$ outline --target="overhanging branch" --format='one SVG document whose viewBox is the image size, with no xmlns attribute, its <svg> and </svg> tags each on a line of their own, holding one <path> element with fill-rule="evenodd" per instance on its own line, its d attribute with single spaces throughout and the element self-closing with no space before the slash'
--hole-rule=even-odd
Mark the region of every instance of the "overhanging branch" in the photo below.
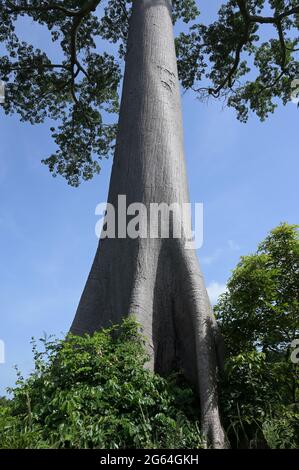
<svg viewBox="0 0 299 470">
<path fill-rule="evenodd" d="M 89 81 L 91 81 L 86 70 L 84 69 L 77 56 L 77 35 L 81 24 L 85 17 L 89 15 L 93 11 L 95 11 L 101 0 L 87 0 L 80 10 L 70 10 L 57 3 L 50 3 L 33 6 L 34 5 L 17 5 L 10 1 L 6 1 L 9 8 L 8 13 L 34 13 L 54 11 L 58 11 L 63 13 L 68 17 L 72 18 L 72 22 L 70 30 L 70 46 L 69 44 L 70 61 L 70 65 L 50 64 L 37 64 L 37 68 L 63 68 L 71 71 L 71 77 L 69 82 L 72 96 L 75 103 L 78 104 L 78 100 L 75 93 L 75 81 L 80 71 L 86 76 Z M 25 69 L 29 68 L 26 66 L 17 70 Z"/>
<path fill-rule="evenodd" d="M 51 4 L 45 4 L 37 6 L 27 5 L 16 5 L 8 0 L 7 0 L 7 4 L 9 7 L 8 13 L 27 13 L 55 11 L 59 11 L 70 17 L 78 15 L 79 11 L 75 11 L 67 9 L 61 5 L 53 3 Z"/>
<path fill-rule="evenodd" d="M 283 30 L 283 20 L 295 14 L 299 14 L 299 3 L 298 5 L 272 17 L 268 17 L 256 15 L 251 15 L 248 10 L 246 0 L 236 0 L 240 13 L 243 17 L 245 29 L 243 34 L 238 43 L 235 52 L 235 57 L 232 66 L 223 80 L 217 88 L 208 88 L 208 94 L 218 97 L 220 93 L 227 85 L 231 88 L 231 83 L 234 76 L 238 69 L 240 63 L 242 50 L 248 41 L 249 37 L 250 29 L 254 24 L 272 24 L 277 28 L 281 51 L 281 61 L 280 65 L 282 72 L 281 77 L 286 72 L 287 50 L 290 50 L 285 41 Z M 200 89 L 196 90 L 200 92 Z"/>
</svg>

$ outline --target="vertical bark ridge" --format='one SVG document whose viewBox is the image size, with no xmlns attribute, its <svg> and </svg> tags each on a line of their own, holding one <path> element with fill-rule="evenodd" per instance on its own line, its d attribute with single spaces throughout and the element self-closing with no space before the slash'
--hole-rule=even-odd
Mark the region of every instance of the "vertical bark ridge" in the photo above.
<svg viewBox="0 0 299 470">
<path fill-rule="evenodd" d="M 195 252 L 183 249 L 183 241 L 155 239 L 143 239 L 115 238 L 101 241 L 70 331 L 76 334 L 90 333 L 114 323 L 119 323 L 124 315 L 133 314 L 142 326 L 144 333 L 147 337 L 152 358 L 150 366 L 158 372 L 166 374 L 176 367 L 181 367 L 188 378 L 197 384 L 201 400 L 203 429 L 214 447 L 222 447 L 224 440 L 218 413 L 215 374 L 215 345 L 212 326 L 215 324 Z M 181 204 L 189 202 L 183 143 L 183 134 L 180 93 L 172 25 L 170 0 L 134 0 L 130 26 L 129 39 L 117 141 L 112 171 L 108 200 L 117 209 L 118 195 L 126 195 L 128 204 L 142 202 L 148 209 L 151 203 Z"/>
</svg>

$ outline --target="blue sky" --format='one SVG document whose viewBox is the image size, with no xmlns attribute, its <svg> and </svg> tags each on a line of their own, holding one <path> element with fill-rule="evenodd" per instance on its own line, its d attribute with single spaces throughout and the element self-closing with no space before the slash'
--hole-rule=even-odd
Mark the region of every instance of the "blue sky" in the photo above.
<svg viewBox="0 0 299 470">
<path fill-rule="evenodd" d="M 32 336 L 39 338 L 44 332 L 58 334 L 67 331 L 73 318 L 97 245 L 94 229 L 96 221 L 95 208 L 98 203 L 106 200 L 112 161 L 103 161 L 101 174 L 77 189 L 71 188 L 60 178 L 53 179 L 45 166 L 40 163 L 41 158 L 48 156 L 54 148 L 49 136 L 48 125 L 33 126 L 19 122 L 18 117 L 8 117 L 0 110 L 0 313 L 0 337 L 6 344 L 6 364 L 0 364 L 0 395 L 4 393 L 6 387 L 13 384 L 15 379 L 13 364 L 17 364 L 26 374 L 32 366 L 30 340 Z M 238 123 L 234 112 L 215 100 L 205 104 L 198 102 L 191 92 L 183 96 L 186 156 L 189 176 L 191 202 L 204 202 L 204 246 L 198 251 L 209 292 L 213 301 L 224 288 L 225 284 L 240 256 L 254 251 L 258 242 L 264 238 L 268 231 L 283 221 L 298 223 L 298 111 L 294 103 L 280 108 L 263 124 L 253 115 L 246 125 Z M 214 1 L 212 6 L 202 8 L 204 18 L 210 18 L 219 1 Z M 29 32 L 36 40 L 43 39 L 38 28 L 35 33 Z"/>
</svg>

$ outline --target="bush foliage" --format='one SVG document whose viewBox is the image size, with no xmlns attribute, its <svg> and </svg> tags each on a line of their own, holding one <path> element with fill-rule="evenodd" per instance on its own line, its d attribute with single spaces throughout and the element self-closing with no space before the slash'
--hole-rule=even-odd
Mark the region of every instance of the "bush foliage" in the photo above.
<svg viewBox="0 0 299 470">
<path fill-rule="evenodd" d="M 121 325 L 84 337 L 68 336 L 67 341 L 52 339 L 42 341 L 45 349 L 41 353 L 33 343 L 35 370 L 26 381 L 19 372 L 16 387 L 11 391 L 13 398 L 9 401 L 3 399 L 0 403 L 0 448 L 99 448 L 103 449 L 134 448 L 200 448 L 202 444 L 198 423 L 199 407 L 193 391 L 177 374 L 166 379 L 152 373 L 144 366 L 148 360 L 144 346 L 144 341 L 138 330 L 138 324 L 133 319 L 126 319 Z"/>
</svg>

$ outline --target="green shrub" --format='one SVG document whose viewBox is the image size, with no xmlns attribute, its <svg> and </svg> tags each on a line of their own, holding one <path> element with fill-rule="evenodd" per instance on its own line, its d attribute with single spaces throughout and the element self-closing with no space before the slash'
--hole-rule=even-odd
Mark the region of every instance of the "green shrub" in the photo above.
<svg viewBox="0 0 299 470">
<path fill-rule="evenodd" d="M 299 411 L 295 405 L 287 405 L 288 377 L 293 374 L 294 365 L 284 361 L 270 363 L 265 353 L 254 350 L 230 357 L 226 362 L 225 375 L 221 388 L 221 407 L 224 419 L 224 425 L 230 441 L 233 447 L 247 447 L 294 448 L 299 446 Z"/>
<path fill-rule="evenodd" d="M 266 419 L 263 424 L 262 431 L 269 447 L 273 449 L 297 449 L 299 441 L 299 412 L 283 406 L 280 410 L 276 410 L 276 414 L 270 415 Z"/>
<path fill-rule="evenodd" d="M 134 320 L 126 319 L 122 324 L 89 336 L 79 337 L 70 335 L 66 340 L 42 340 L 44 344 L 44 351 L 40 353 L 34 343 L 35 370 L 25 381 L 19 372 L 15 389 L 11 390 L 12 398 L 10 402 L 0 403 L 0 448 L 106 448 L 110 449 L 125 448 L 200 448 L 202 444 L 198 423 L 199 409 L 195 393 L 182 379 L 179 375 L 163 378 L 151 372 L 144 366 L 148 359 L 145 352 L 144 341 Z"/>
</svg>

